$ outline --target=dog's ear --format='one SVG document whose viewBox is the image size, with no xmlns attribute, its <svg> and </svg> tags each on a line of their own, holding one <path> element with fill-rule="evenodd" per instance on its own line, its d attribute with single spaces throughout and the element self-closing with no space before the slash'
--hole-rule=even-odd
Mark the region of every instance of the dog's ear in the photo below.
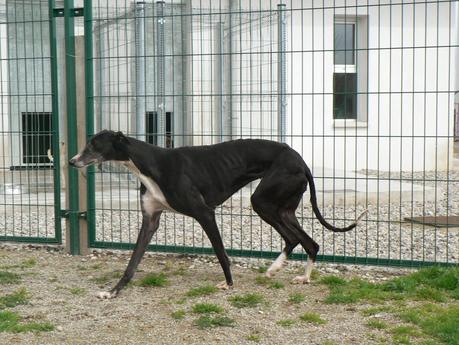
<svg viewBox="0 0 459 345">
<path fill-rule="evenodd" d="M 129 144 L 128 138 L 120 131 L 119 131 L 115 133 L 115 140 L 114 145 L 116 149 L 121 150 L 127 145 Z"/>
<path fill-rule="evenodd" d="M 122 143 L 126 143 L 126 144 L 128 143 L 128 139 L 127 138 L 121 131 L 117 131 L 115 135 L 117 140 L 118 141 Z"/>
</svg>

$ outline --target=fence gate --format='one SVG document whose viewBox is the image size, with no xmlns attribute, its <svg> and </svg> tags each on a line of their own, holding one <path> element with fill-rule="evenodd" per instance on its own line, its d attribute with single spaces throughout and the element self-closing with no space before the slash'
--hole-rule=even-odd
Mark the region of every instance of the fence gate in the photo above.
<svg viewBox="0 0 459 345">
<path fill-rule="evenodd" d="M 0 4 L 0 183 L 0 240 L 51 243 L 61 243 L 60 203 L 61 197 L 59 159 L 59 122 L 57 102 L 56 25 L 53 16 L 48 15 L 52 12 L 49 1 L 12 1 L 2 0 Z"/>
</svg>

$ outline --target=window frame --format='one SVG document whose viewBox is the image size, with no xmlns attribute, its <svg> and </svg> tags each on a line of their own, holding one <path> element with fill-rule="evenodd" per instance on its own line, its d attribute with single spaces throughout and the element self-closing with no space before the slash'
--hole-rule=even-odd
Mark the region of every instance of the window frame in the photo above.
<svg viewBox="0 0 459 345">
<path fill-rule="evenodd" d="M 52 117 L 52 112 L 44 111 L 23 111 L 20 116 L 21 128 L 21 147 L 22 149 L 20 166 L 27 167 L 52 167 L 53 163 L 49 161 L 48 150 L 52 149 L 52 134 L 53 130 Z M 40 116 L 47 117 L 42 123 L 48 123 L 48 127 L 44 128 L 40 128 L 41 121 Z M 44 141 L 46 145 L 40 145 L 41 141 Z M 37 124 L 38 128 L 29 127 Z M 18 167 L 12 166 L 13 169 Z M 38 151 L 43 150 L 43 153 Z"/>
<path fill-rule="evenodd" d="M 358 95 L 359 75 L 357 65 L 358 57 L 357 53 L 358 37 L 357 33 L 358 29 L 358 17 L 335 17 L 333 23 L 333 53 L 336 54 L 335 47 L 335 40 L 336 24 L 350 24 L 354 26 L 353 31 L 353 45 L 352 49 L 353 53 L 353 64 L 336 64 L 333 58 L 333 79 L 335 78 L 335 74 L 356 74 L 356 87 L 355 94 L 351 95 L 355 98 L 355 117 L 348 117 L 340 118 L 336 117 L 334 103 L 335 105 L 335 94 L 337 93 L 334 88 L 334 82 L 333 85 L 333 118 L 335 126 L 339 123 L 344 123 L 346 126 L 350 120 L 355 122 L 359 120 L 359 99 Z"/>
<path fill-rule="evenodd" d="M 357 55 L 356 51 L 357 41 L 357 27 L 358 23 L 356 18 L 347 19 L 341 18 L 335 18 L 333 25 L 333 50 L 335 55 L 335 47 L 334 43 L 335 35 L 335 24 L 351 24 L 355 26 L 353 32 L 354 36 L 353 38 L 354 46 L 352 49 L 354 52 L 354 64 L 334 64 L 334 73 L 357 73 Z"/>
</svg>

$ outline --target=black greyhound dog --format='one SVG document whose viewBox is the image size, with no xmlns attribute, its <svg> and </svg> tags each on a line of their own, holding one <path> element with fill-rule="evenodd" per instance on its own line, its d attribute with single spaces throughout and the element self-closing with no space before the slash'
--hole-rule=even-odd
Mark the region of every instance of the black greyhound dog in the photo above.
<svg viewBox="0 0 459 345">
<path fill-rule="evenodd" d="M 248 183 L 257 179 L 262 179 L 251 198 L 253 209 L 263 220 L 276 229 L 285 241 L 286 245 L 282 252 L 266 272 L 269 277 L 282 267 L 283 263 L 295 247 L 300 243 L 308 255 L 305 274 L 295 278 L 294 282 L 307 284 L 319 249 L 318 244 L 304 232 L 295 215 L 295 211 L 308 185 L 310 186 L 310 201 L 316 217 L 324 227 L 335 232 L 345 232 L 354 228 L 365 213 L 359 216 L 355 223 L 344 228 L 336 228 L 325 221 L 318 208 L 315 187 L 312 174 L 300 155 L 286 144 L 261 139 L 241 139 L 207 146 L 185 147 L 170 149 L 160 148 L 127 136 L 122 133 L 104 130 L 95 135 L 81 152 L 70 160 L 69 164 L 78 168 L 107 161 L 116 161 L 123 164 L 135 174 L 140 180 L 141 205 L 143 217 L 141 229 L 130 261 L 121 279 L 111 291 L 100 293 L 99 298 L 114 298 L 131 279 L 153 235 L 158 228 L 160 216 L 163 210 L 171 210 L 194 218 L 202 227 L 209 239 L 225 275 L 225 281 L 217 285 L 224 289 L 232 286 L 233 282 L 228 258 L 215 219 L 215 208 Z"/>
</svg>

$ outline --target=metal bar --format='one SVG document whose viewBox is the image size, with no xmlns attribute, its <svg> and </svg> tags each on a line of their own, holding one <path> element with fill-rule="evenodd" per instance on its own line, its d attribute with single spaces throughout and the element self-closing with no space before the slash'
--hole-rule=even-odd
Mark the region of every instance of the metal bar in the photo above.
<svg viewBox="0 0 459 345">
<path fill-rule="evenodd" d="M 161 147 L 165 147 L 166 143 L 165 137 L 166 131 L 165 101 L 165 57 L 164 26 L 165 22 L 164 15 L 164 9 L 165 1 L 156 1 L 155 11 L 156 29 L 156 52 L 157 56 L 156 61 L 156 76 L 157 118 L 157 145 Z"/>
<path fill-rule="evenodd" d="M 50 46 L 51 83 L 52 103 L 52 124 L 53 128 L 52 137 L 53 172 L 54 198 L 54 213 L 55 219 L 54 223 L 56 241 L 61 244 L 62 240 L 62 234 L 60 214 L 61 202 L 60 168 L 60 160 L 59 117 L 58 93 L 57 58 L 56 24 L 56 20 L 54 16 L 51 15 L 54 8 L 55 2 L 54 0 L 48 0 L 49 12 L 49 16 L 50 20 L 49 24 Z"/>
<path fill-rule="evenodd" d="M 94 85 L 93 54 L 93 32 L 92 27 L 93 23 L 92 12 L 92 0 L 85 0 L 84 5 L 84 29 L 85 51 L 85 78 L 86 116 L 86 132 L 87 140 L 90 140 L 94 133 Z M 95 170 L 94 166 L 87 167 L 87 221 L 88 231 L 89 247 L 95 242 L 95 226 L 96 222 L 95 215 Z"/>
<path fill-rule="evenodd" d="M 225 120 L 223 96 L 222 94 L 224 89 L 224 81 L 223 54 L 224 50 L 223 45 L 223 37 L 224 23 L 220 21 L 216 24 L 215 31 L 215 42 L 216 60 L 214 78 L 215 87 L 215 91 L 212 89 L 212 94 L 216 96 L 215 108 L 213 109 L 215 112 L 217 121 L 215 122 L 217 127 L 215 133 L 216 133 L 218 142 L 224 142 L 226 133 L 225 124 Z"/>
<path fill-rule="evenodd" d="M 72 14 L 73 8 L 73 0 L 64 0 L 64 19 L 65 41 L 65 60 L 66 82 L 66 99 L 67 121 L 67 135 L 68 157 L 72 157 L 78 153 L 77 133 L 76 102 L 76 84 L 75 61 L 74 23 L 74 18 Z M 76 169 L 68 166 L 68 184 L 66 192 L 68 193 L 69 207 L 70 212 L 69 223 L 69 248 L 71 255 L 76 255 L 80 254 L 79 223 L 78 210 L 79 206 L 78 181 L 78 173 Z"/>
<path fill-rule="evenodd" d="M 277 103 L 279 134 L 279 142 L 285 142 L 286 128 L 286 58 L 286 25 L 286 4 L 277 4 L 278 19 L 277 23 L 278 27 L 278 35 L 277 39 L 278 43 L 277 64 L 278 75 L 277 76 L 278 98 Z"/>
<path fill-rule="evenodd" d="M 135 62 L 135 68 L 136 76 L 135 80 L 136 98 L 136 134 L 138 139 L 145 141 L 145 112 L 146 112 L 144 99 L 145 95 L 145 41 L 145 1 L 136 1 L 135 4 L 135 51 L 136 55 Z"/>
</svg>

